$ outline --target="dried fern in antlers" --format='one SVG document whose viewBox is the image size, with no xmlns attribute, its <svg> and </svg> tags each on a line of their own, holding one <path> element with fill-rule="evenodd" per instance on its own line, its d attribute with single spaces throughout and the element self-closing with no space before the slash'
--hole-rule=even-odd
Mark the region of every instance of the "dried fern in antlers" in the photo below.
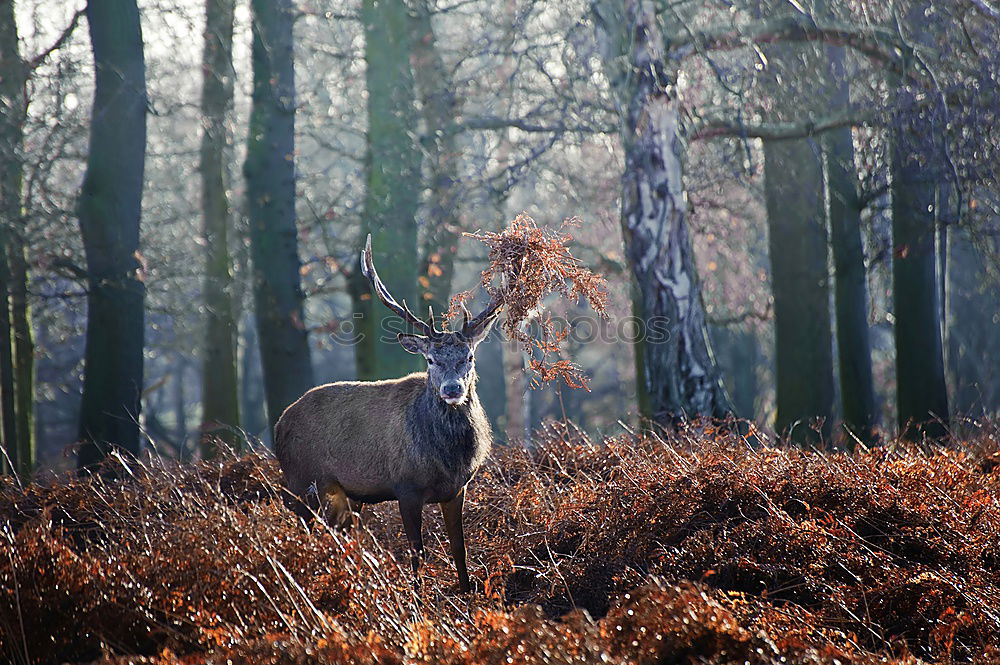
<svg viewBox="0 0 1000 665">
<path fill-rule="evenodd" d="M 573 238 L 565 229 L 581 224 L 577 218 L 568 219 L 556 230 L 539 227 L 531 217 L 522 212 L 500 232 L 480 232 L 463 234 L 487 245 L 489 265 L 482 273 L 481 285 L 492 298 L 501 302 L 507 311 L 502 328 L 509 337 L 518 341 L 530 357 L 529 368 L 535 373 L 534 384 L 561 379 L 570 387 L 587 389 L 587 380 L 579 366 L 560 356 L 560 346 L 569 333 L 568 329 L 557 330 L 550 315 L 543 312 L 543 300 L 548 294 L 557 293 L 572 301 L 584 297 L 592 309 L 602 317 L 606 317 L 607 294 L 605 278 L 589 270 L 571 252 L 568 245 Z M 472 296 L 471 290 L 452 297 L 448 318 L 454 317 Z M 534 320 L 537 324 L 536 334 L 529 333 L 527 324 Z"/>
</svg>

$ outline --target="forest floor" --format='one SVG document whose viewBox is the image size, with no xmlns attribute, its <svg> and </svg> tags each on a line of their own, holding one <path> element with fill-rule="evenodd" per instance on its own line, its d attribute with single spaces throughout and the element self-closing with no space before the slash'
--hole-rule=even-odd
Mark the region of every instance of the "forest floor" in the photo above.
<svg viewBox="0 0 1000 665">
<path fill-rule="evenodd" d="M 557 427 L 542 433 L 534 451 L 501 447 L 471 486 L 465 521 L 476 593 L 459 595 L 437 507 L 426 511 L 427 557 L 420 590 L 415 592 L 394 503 L 368 510 L 363 527 L 346 536 L 321 526 L 306 530 L 279 499 L 280 473 L 269 452 L 196 465 L 111 461 L 119 480 L 64 478 L 23 488 L 6 478 L 0 488 L 0 660 L 15 663 L 91 662 L 132 663 L 828 663 L 999 662 L 1000 643 L 1000 425 L 993 424 L 971 441 L 928 453 L 898 444 L 845 456 L 775 446 L 753 450 L 734 435 L 690 430 L 666 438 L 621 436 L 597 444 Z"/>
</svg>

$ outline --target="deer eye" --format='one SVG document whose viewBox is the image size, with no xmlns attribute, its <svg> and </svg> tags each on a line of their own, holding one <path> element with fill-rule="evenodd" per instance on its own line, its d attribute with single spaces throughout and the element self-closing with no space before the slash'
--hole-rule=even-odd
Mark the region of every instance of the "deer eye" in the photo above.
<svg viewBox="0 0 1000 665">
<path fill-rule="evenodd" d="M 428 357 L 426 358 L 428 366 L 429 365 L 433 365 L 434 363 L 433 359 L 430 357 Z"/>
<path fill-rule="evenodd" d="M 471 355 L 470 354 L 466 360 L 467 363 L 472 363 L 473 359 L 473 356 Z"/>
</svg>

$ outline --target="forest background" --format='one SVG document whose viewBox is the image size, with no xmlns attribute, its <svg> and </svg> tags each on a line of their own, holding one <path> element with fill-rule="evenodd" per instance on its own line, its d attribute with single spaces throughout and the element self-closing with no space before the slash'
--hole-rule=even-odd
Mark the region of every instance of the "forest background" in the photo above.
<svg viewBox="0 0 1000 665">
<path fill-rule="evenodd" d="M 590 391 L 533 387 L 522 348 L 496 336 L 479 351 L 480 393 L 501 440 L 527 440 L 545 420 L 568 420 L 600 436 L 635 427 L 638 415 L 668 427 L 685 417 L 735 415 L 806 443 L 846 447 L 896 434 L 937 438 L 948 428 L 971 428 L 1000 409 L 998 280 L 997 129 L 1000 13 L 986 1 L 873 3 L 846 1 L 653 2 L 305 1 L 111 2 L 103 9 L 53 0 L 0 1 L 3 299 L 0 333 L 0 389 L 7 460 L 23 474 L 96 462 L 112 445 L 188 459 L 215 454 L 217 436 L 232 445 L 269 437 L 269 421 L 314 382 L 395 376 L 418 368 L 417 360 L 375 339 L 383 318 L 357 268 L 358 249 L 370 231 L 385 280 L 398 297 L 443 311 L 451 294 L 477 285 L 486 251 L 461 233 L 498 229 L 522 210 L 551 228 L 574 216 L 573 249 L 583 262 L 609 278 L 611 318 L 603 321 L 581 306 L 553 301 L 551 310 L 570 331 L 565 352 L 590 376 Z"/>
</svg>

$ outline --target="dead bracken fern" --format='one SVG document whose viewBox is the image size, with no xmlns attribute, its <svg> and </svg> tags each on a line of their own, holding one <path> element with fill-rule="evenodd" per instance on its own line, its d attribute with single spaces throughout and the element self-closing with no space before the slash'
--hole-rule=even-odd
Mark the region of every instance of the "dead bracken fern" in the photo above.
<svg viewBox="0 0 1000 665">
<path fill-rule="evenodd" d="M 482 272 L 481 285 L 491 297 L 503 303 L 506 311 L 503 327 L 505 333 L 522 344 L 530 359 L 529 368 L 534 372 L 536 383 L 562 379 L 568 386 L 586 388 L 586 379 L 578 365 L 559 357 L 560 345 L 568 334 L 568 330 L 557 330 L 550 315 L 539 316 L 542 310 L 542 300 L 549 294 L 557 293 L 574 302 L 583 297 L 600 316 L 606 316 L 607 292 L 605 278 L 590 271 L 571 252 L 568 246 L 573 239 L 566 229 L 580 224 L 578 217 L 564 220 L 558 231 L 539 227 L 531 217 L 522 212 L 500 232 L 481 232 L 464 234 L 487 245 L 489 266 Z M 472 297 L 472 292 L 468 291 L 456 295 L 452 300 L 447 318 L 456 317 L 462 305 Z M 533 335 L 527 331 L 527 323 L 537 319 L 537 332 Z"/>
<path fill-rule="evenodd" d="M 427 557 L 420 591 L 414 590 L 397 510 L 385 503 L 364 514 L 364 529 L 345 535 L 318 524 L 307 530 L 280 501 L 280 471 L 267 452 L 196 465 L 110 460 L 104 475 L 21 486 L 0 478 L 0 663 L 290 664 L 323 663 L 518 663 L 524 665 L 559 663 L 867 664 L 996 663 L 1000 653 L 1000 468 L 985 464 L 1000 448 L 997 425 L 960 445 L 927 453 L 904 445 L 844 455 L 787 448 L 748 449 L 738 435 L 677 430 L 667 438 L 622 436 L 595 443 L 561 422 L 538 434 L 534 450 L 504 446 L 473 483 L 466 504 L 470 570 L 480 589 L 458 596 L 440 519 L 427 520 Z"/>
</svg>

